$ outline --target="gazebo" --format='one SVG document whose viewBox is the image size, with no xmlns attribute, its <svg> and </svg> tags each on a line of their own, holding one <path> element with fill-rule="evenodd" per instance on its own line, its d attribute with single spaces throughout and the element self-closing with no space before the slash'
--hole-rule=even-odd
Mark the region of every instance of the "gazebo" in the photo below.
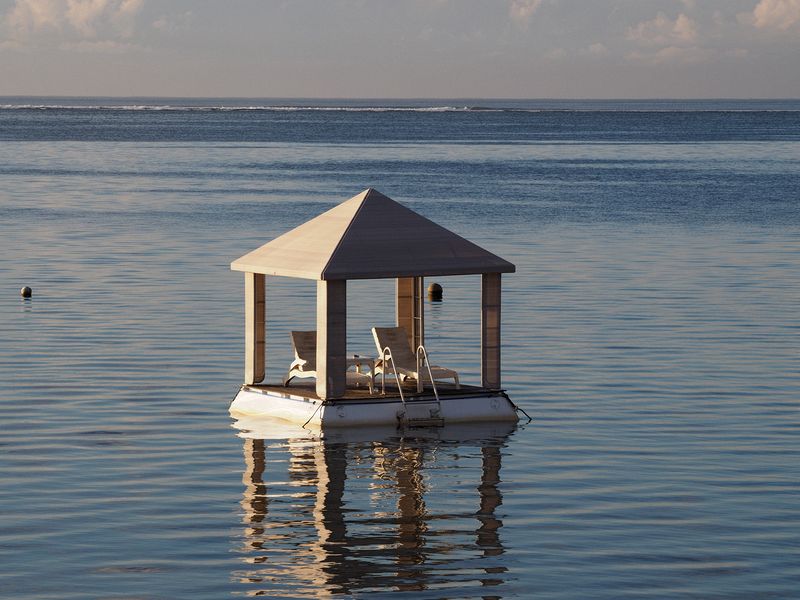
<svg viewBox="0 0 800 600">
<path fill-rule="evenodd" d="M 396 278 L 396 323 L 406 329 L 412 349 L 424 343 L 424 277 L 434 276 L 480 274 L 482 278 L 481 359 L 481 389 L 491 391 L 501 390 L 501 274 L 515 272 L 514 265 L 407 208 L 374 189 L 368 189 L 232 262 L 231 269 L 245 272 L 245 368 L 244 387 L 258 386 L 265 378 L 265 288 L 267 275 L 316 280 L 317 284 L 316 335 L 316 399 L 328 402 L 346 398 L 346 288 L 348 280 Z"/>
</svg>

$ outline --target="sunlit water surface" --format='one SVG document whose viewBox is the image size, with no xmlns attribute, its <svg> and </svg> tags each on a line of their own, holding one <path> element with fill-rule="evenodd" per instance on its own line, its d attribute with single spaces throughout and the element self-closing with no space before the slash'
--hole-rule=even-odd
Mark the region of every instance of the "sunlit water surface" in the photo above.
<svg viewBox="0 0 800 600">
<path fill-rule="evenodd" d="M 800 120 L 795 112 L 442 112 L 269 111 L 0 110 L 0 423 L 0 597 L 17 599 L 293 597 L 406 595 L 415 598 L 796 598 L 800 589 L 800 202 Z M 518 265 L 516 274 L 504 276 L 504 382 L 512 398 L 535 419 L 518 429 L 486 426 L 405 432 L 389 430 L 345 432 L 323 440 L 296 427 L 277 431 L 266 423 L 232 423 L 226 410 L 242 379 L 243 277 L 229 270 L 229 261 L 370 185 Z M 426 305 L 428 345 L 437 363 L 458 369 L 466 382 L 478 378 L 479 277 L 441 278 L 445 302 Z M 288 330 L 314 327 L 314 282 L 268 280 L 268 368 L 276 380 L 291 361 Z M 359 282 L 348 289 L 349 351 L 372 352 L 369 326 L 392 322 L 392 282 Z M 21 285 L 33 287 L 33 299 L 17 296 Z"/>
</svg>

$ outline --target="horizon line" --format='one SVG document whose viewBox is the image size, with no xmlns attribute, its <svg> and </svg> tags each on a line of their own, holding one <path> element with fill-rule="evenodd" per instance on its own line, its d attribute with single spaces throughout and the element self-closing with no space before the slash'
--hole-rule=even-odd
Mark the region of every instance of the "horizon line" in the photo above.
<svg viewBox="0 0 800 600">
<path fill-rule="evenodd" d="M 418 101 L 469 100 L 504 101 L 691 101 L 800 101 L 800 97 L 767 97 L 739 96 L 701 97 L 578 97 L 506 97 L 494 96 L 490 97 L 474 96 L 340 96 L 249 96 L 153 95 L 103 95 L 45 94 L 0 94 L 0 98 L 93 98 L 116 99 L 179 99 L 202 100 L 206 99 L 219 100 L 331 100 L 384 101 L 395 100 Z"/>
</svg>

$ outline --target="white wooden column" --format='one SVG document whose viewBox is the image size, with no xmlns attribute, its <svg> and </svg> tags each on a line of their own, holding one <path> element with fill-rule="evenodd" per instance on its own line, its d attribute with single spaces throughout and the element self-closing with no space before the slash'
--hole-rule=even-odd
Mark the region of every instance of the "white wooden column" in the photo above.
<svg viewBox="0 0 800 600">
<path fill-rule="evenodd" d="M 487 273 L 482 275 L 481 357 L 481 380 L 483 388 L 492 389 L 500 389 L 501 384 L 501 273 Z"/>
<path fill-rule="evenodd" d="M 316 393 L 322 399 L 338 398 L 345 394 L 346 380 L 346 280 L 319 280 L 317 284 L 317 322 Z"/>
<path fill-rule="evenodd" d="M 244 384 L 254 384 L 263 381 L 265 376 L 265 275 L 247 272 L 245 276 L 245 369 Z"/>
<path fill-rule="evenodd" d="M 424 298 L 423 293 L 424 281 L 422 277 L 396 278 L 396 324 L 404 328 L 408 336 L 409 343 L 415 352 L 417 347 L 424 344 Z"/>
</svg>

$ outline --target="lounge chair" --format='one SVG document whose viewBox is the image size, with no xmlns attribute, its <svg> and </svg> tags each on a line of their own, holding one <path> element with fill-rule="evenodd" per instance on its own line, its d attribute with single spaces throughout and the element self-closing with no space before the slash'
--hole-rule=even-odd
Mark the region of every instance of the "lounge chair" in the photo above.
<svg viewBox="0 0 800 600">
<path fill-rule="evenodd" d="M 288 372 L 284 380 L 284 386 L 288 387 L 292 378 L 308 378 L 317 376 L 316 369 L 317 331 L 291 331 L 291 338 L 295 359 L 291 364 Z M 347 359 L 347 367 L 356 366 L 356 371 L 347 371 L 346 376 L 348 385 L 360 386 L 366 383 L 370 389 L 370 393 L 374 393 L 374 376 L 370 373 L 363 373 L 358 370 L 361 365 L 369 362 L 362 358 L 354 357 Z"/>
<path fill-rule="evenodd" d="M 398 376 L 402 380 L 408 378 L 420 381 L 420 374 L 417 370 L 417 362 L 415 354 L 408 339 L 407 333 L 403 327 L 392 327 L 388 328 L 374 327 L 372 331 L 379 355 L 375 368 L 375 373 L 393 374 L 392 363 L 397 372 Z M 460 389 L 459 377 L 456 371 L 442 367 L 430 365 L 431 374 L 434 380 L 443 379 L 454 379 L 456 389 Z M 429 380 L 428 369 L 422 360 L 419 369 L 422 375 L 422 381 Z M 383 359 L 384 351 L 388 347 L 392 359 L 384 369 Z"/>
<path fill-rule="evenodd" d="M 295 358 L 291 364 L 283 385 L 288 386 L 291 380 L 296 377 L 301 378 L 316 377 L 316 331 L 291 331 L 290 335 Z"/>
</svg>

